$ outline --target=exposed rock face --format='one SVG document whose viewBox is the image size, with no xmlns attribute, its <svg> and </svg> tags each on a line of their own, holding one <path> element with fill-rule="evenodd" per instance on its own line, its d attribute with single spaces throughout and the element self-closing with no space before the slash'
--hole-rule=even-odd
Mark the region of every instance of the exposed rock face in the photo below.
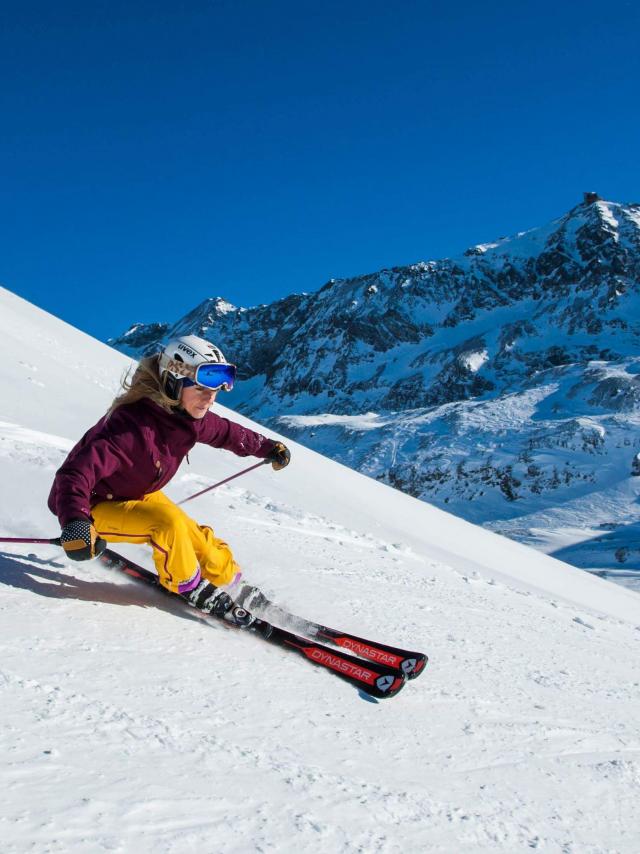
<svg viewBox="0 0 640 854">
<path fill-rule="evenodd" d="M 456 512 L 477 520 L 515 515 L 514 507 L 534 502 L 537 506 L 598 487 L 604 457 L 618 457 L 628 477 L 636 443 L 634 419 L 640 399 L 640 269 L 640 205 L 606 202 L 593 195 L 551 224 L 467 250 L 458 258 L 416 263 L 350 279 L 332 280 L 316 293 L 295 295 L 251 309 L 236 308 L 220 298 L 208 299 L 176 323 L 137 324 L 110 344 L 136 357 L 155 350 L 170 336 L 191 333 L 211 338 L 239 368 L 241 380 L 228 402 L 235 408 L 339 460 L 433 502 L 453 505 Z"/>
</svg>

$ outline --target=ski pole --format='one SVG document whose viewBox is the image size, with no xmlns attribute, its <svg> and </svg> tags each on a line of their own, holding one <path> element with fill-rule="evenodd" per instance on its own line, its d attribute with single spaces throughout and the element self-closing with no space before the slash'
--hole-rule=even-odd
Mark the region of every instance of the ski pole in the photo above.
<svg viewBox="0 0 640 854">
<path fill-rule="evenodd" d="M 52 538 L 48 539 L 38 538 L 14 538 L 0 537 L 0 542 L 5 543 L 39 544 L 61 545 L 60 538 Z"/>
<path fill-rule="evenodd" d="M 178 502 L 178 505 L 181 505 L 197 497 L 198 497 L 211 490 L 260 467 L 271 462 L 265 459 L 260 462 L 245 469 L 202 490 Z"/>
</svg>

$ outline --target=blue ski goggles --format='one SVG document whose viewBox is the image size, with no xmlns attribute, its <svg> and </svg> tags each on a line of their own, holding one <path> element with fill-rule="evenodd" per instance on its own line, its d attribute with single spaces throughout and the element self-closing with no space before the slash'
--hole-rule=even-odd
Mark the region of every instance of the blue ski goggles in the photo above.
<svg viewBox="0 0 640 854">
<path fill-rule="evenodd" d="M 187 387 L 195 385 L 207 388 L 213 390 L 221 390 L 230 391 L 234 385 L 236 374 L 236 366 L 231 364 L 221 363 L 204 363 L 196 367 L 193 373 L 193 378 L 189 377 L 184 377 L 182 381 L 183 387 Z"/>
</svg>

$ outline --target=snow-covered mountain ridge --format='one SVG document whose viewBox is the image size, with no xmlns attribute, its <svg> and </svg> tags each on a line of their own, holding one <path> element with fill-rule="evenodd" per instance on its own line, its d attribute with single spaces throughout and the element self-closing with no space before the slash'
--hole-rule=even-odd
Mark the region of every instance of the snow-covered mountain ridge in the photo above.
<svg viewBox="0 0 640 854">
<path fill-rule="evenodd" d="M 240 368 L 241 381 L 229 401 L 237 409 L 346 464 L 472 520 L 496 525 L 513 535 L 533 538 L 529 525 L 511 525 L 510 519 L 560 508 L 628 480 L 638 445 L 636 425 L 640 390 L 640 205 L 588 200 L 548 225 L 469 249 L 458 258 L 426 262 L 345 280 L 332 280 L 317 293 L 295 295 L 268 305 L 242 310 L 219 298 L 207 300 L 175 324 L 138 324 L 111 344 L 132 356 L 155 350 L 171 335 L 193 333 L 214 339 Z M 601 548 L 598 560 L 573 552 L 575 563 L 596 568 L 640 566 L 640 555 L 622 535 L 613 550 Z M 636 523 L 635 487 L 627 485 L 634 498 L 612 516 L 609 509 L 590 521 L 606 526 Z"/>
<path fill-rule="evenodd" d="M 73 563 L 56 546 L 0 546 L 0 752 L 2 854 L 80 854 L 113 851 L 148 853 L 302 851 L 312 854 L 498 852 L 541 850 L 571 854 L 636 854 L 640 821 L 640 772 L 638 596 L 464 521 L 292 443 L 292 464 L 277 475 L 267 466 L 195 500 L 188 510 L 230 542 L 247 577 L 294 610 L 361 634 L 426 650 L 430 669 L 392 701 L 365 703 L 353 689 L 293 656 L 194 617 L 189 610 L 94 563 Z M 45 505 L 51 479 L 71 445 L 106 409 L 130 360 L 0 288 L 0 535 L 54 537 L 59 529 Z M 233 455 L 200 446 L 166 489 L 177 501 L 247 465 Z M 122 547 L 150 567 L 147 547 Z M 217 411 L 263 431 L 268 430 L 216 405 Z"/>
</svg>

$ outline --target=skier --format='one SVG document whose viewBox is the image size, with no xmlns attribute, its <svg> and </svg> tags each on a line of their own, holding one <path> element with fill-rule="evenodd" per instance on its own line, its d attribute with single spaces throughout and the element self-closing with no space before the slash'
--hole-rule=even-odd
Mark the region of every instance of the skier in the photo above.
<svg viewBox="0 0 640 854">
<path fill-rule="evenodd" d="M 77 443 L 55 476 L 48 502 L 50 510 L 58 516 L 62 530 L 61 543 L 70 559 L 89 560 L 105 550 L 107 542 L 150 543 L 160 583 L 174 593 L 183 595 L 191 604 L 207 612 L 223 613 L 234 604 L 226 589 L 241 574 L 228 545 L 216 536 L 211 528 L 196 522 L 161 492 L 196 442 L 231 451 L 239 456 L 253 456 L 270 461 L 277 472 L 290 463 L 290 452 L 286 446 L 209 411 L 219 390 L 230 391 L 234 385 L 236 368 L 227 362 L 219 348 L 198 336 L 188 335 L 171 340 L 160 354 L 142 359 L 130 380 L 125 378 L 122 391 L 105 415 Z"/>
</svg>

